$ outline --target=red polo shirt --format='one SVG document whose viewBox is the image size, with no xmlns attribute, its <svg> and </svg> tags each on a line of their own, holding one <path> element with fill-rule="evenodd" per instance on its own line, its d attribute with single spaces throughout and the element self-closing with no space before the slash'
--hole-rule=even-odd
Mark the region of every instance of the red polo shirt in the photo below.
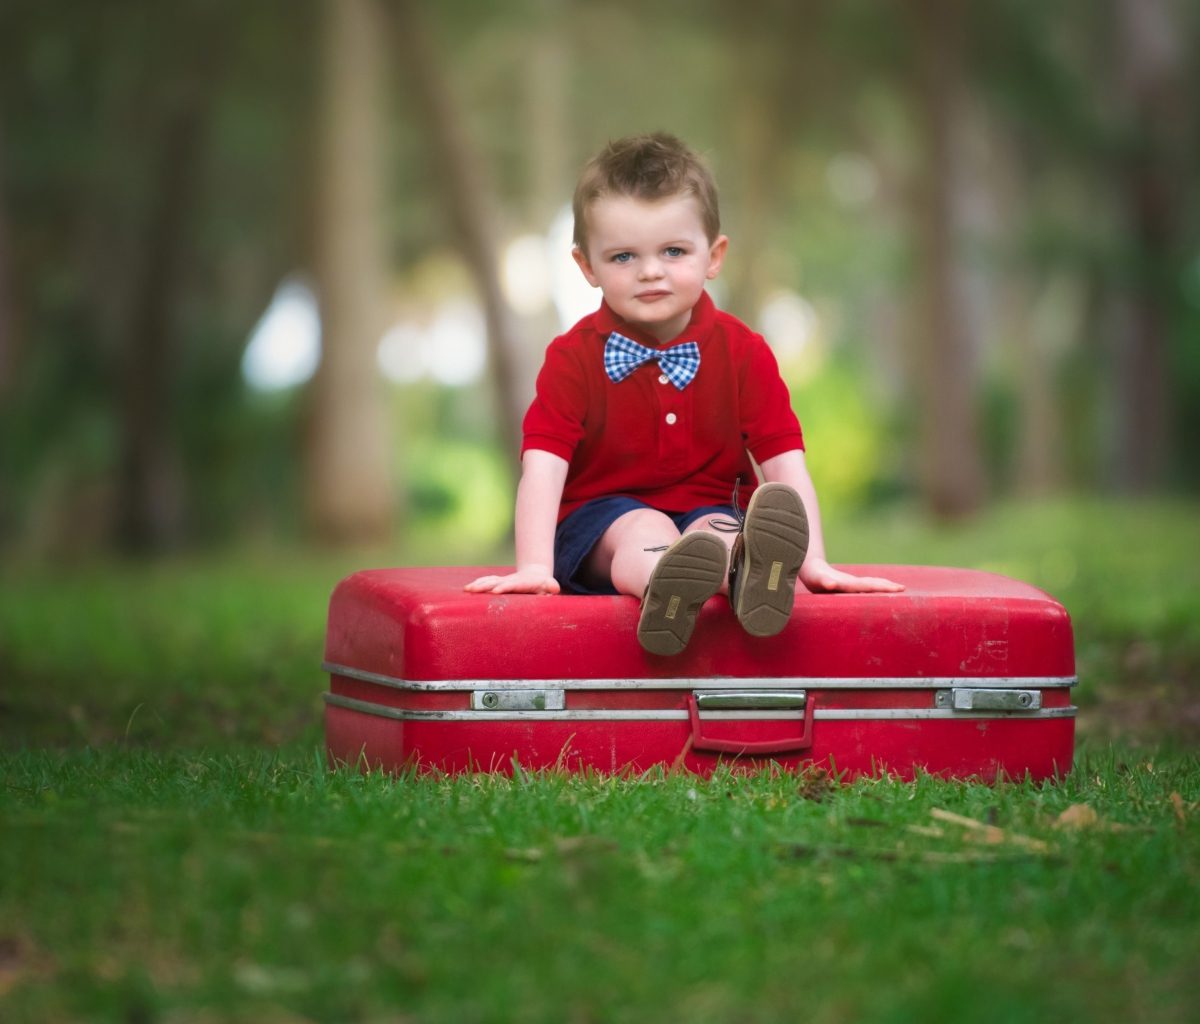
<svg viewBox="0 0 1200 1024">
<path fill-rule="evenodd" d="M 606 304 L 550 343 L 537 382 L 537 395 L 525 417 L 522 452 L 531 448 L 548 451 L 570 462 L 558 520 L 592 499 L 625 494 L 663 511 L 683 512 L 705 505 L 728 504 L 736 477 L 742 477 L 741 502 L 748 502 L 756 480 L 747 449 L 759 463 L 787 451 L 804 448 L 801 430 L 773 355 L 763 338 L 730 314 L 716 310 L 708 294 L 703 293 L 684 332 L 665 345 L 621 319 Z M 614 330 L 650 348 L 665 348 L 695 340 L 700 349 L 700 366 L 693 380 L 681 392 L 662 375 L 656 360 L 645 363 L 619 383 L 612 383 L 604 369 L 603 351 L 608 335 Z"/>
</svg>

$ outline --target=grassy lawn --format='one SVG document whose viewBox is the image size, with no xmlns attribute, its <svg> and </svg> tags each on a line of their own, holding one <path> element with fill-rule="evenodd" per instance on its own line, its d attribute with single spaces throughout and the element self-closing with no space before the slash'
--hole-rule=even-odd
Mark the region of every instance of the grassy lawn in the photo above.
<svg viewBox="0 0 1200 1024">
<path fill-rule="evenodd" d="M 1042 585 L 1063 599 L 1075 618 L 1085 741 L 1073 774 L 1057 786 L 860 782 L 848 786 L 817 776 L 591 778 L 395 779 L 327 772 L 319 760 L 320 659 L 326 598 L 338 578 L 361 566 L 453 560 L 447 552 L 375 552 L 340 559 L 262 550 L 142 566 L 94 565 L 67 570 L 11 563 L 0 570 L 0 880 L 0 1020 L 153 1022 L 418 1021 L 1187 1021 L 1200 1017 L 1200 682 L 1200 506 L 1066 503 L 1004 509 L 947 533 L 900 514 L 831 523 L 829 547 L 837 561 L 933 562 L 994 568 Z M 457 561 L 504 560 L 507 555 L 460 551 Z"/>
</svg>

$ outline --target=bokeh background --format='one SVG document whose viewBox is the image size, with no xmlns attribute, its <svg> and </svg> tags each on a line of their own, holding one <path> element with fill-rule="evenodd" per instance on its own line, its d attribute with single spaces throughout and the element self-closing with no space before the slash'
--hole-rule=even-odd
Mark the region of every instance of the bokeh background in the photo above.
<svg viewBox="0 0 1200 1024">
<path fill-rule="evenodd" d="M 327 594 L 343 571 L 382 564 L 509 562 L 519 425 L 547 342 L 599 303 L 571 261 L 569 199 L 579 167 L 609 138 L 662 128 L 682 136 L 713 165 L 731 254 L 712 290 L 719 304 L 762 331 L 776 352 L 802 423 L 835 561 L 943 561 L 1015 574 L 1061 596 L 1077 619 L 1085 706 L 1098 678 L 1144 685 L 1118 718 L 1158 686 L 1158 719 L 1200 727 L 1200 627 L 1194 624 L 1200 567 L 1200 128 L 1196 116 L 1200 6 L 1189 0 L 669 0 L 651 5 L 612 0 L 173 0 L 4 0 L 0 7 L 0 693 L 0 725 L 9 737 L 121 738 L 226 735 L 272 740 L 317 728 L 321 628 Z"/>
<path fill-rule="evenodd" d="M 1200 2 L 1185 0 L 0 0 L 0 1019 L 17 1023 L 238 1024 L 624 1021 L 1115 1022 L 1200 1020 L 1200 260 Z M 322 755 L 322 655 L 328 595 L 348 572 L 389 565 L 509 563 L 518 429 L 546 343 L 599 302 L 569 259 L 569 198 L 578 169 L 607 139 L 660 128 L 678 134 L 712 162 L 732 248 L 713 295 L 773 345 L 804 428 L 834 562 L 954 564 L 1023 578 L 1060 598 L 1072 616 L 1077 656 L 1077 759 L 1056 784 L 865 780 L 841 786 L 824 774 L 611 777 L 399 777 L 331 770 Z"/>
<path fill-rule="evenodd" d="M 5 0 L 0 45 L 0 527 L 3 545 L 63 559 L 108 550 L 154 552 L 262 537 L 338 542 L 448 536 L 474 548 L 502 545 L 510 526 L 514 447 L 545 344 L 599 301 L 569 261 L 569 197 L 578 168 L 605 140 L 641 130 L 670 129 L 707 156 L 718 177 L 731 255 L 713 290 L 720 304 L 763 332 L 778 354 L 808 438 L 817 488 L 833 510 L 908 502 L 944 519 L 969 515 L 996 499 L 1068 493 L 1194 492 L 1200 480 L 1200 199 L 1196 157 L 1197 5 L 1180 0 L 687 2 L 302 0 L 107 2 Z"/>
</svg>

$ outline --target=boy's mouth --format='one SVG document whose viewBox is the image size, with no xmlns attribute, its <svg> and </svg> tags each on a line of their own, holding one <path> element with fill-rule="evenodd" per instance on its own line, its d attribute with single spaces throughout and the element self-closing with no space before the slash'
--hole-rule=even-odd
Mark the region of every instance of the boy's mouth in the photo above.
<svg viewBox="0 0 1200 1024">
<path fill-rule="evenodd" d="M 654 301 L 666 297 L 671 294 L 668 290 L 648 290 L 636 294 L 635 298 L 644 302 Z"/>
</svg>

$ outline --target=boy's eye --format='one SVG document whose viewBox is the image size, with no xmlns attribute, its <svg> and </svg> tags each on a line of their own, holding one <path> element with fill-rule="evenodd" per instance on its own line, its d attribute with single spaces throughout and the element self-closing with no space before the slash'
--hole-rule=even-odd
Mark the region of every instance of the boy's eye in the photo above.
<svg viewBox="0 0 1200 1024">
<path fill-rule="evenodd" d="M 672 246 L 665 249 L 665 254 L 670 257 L 678 257 L 684 255 L 684 249 L 678 246 Z"/>
<path fill-rule="evenodd" d="M 625 263 L 633 258 L 633 254 L 629 252 L 624 252 L 616 254 L 612 258 L 613 262 L 621 263 Z"/>
</svg>

